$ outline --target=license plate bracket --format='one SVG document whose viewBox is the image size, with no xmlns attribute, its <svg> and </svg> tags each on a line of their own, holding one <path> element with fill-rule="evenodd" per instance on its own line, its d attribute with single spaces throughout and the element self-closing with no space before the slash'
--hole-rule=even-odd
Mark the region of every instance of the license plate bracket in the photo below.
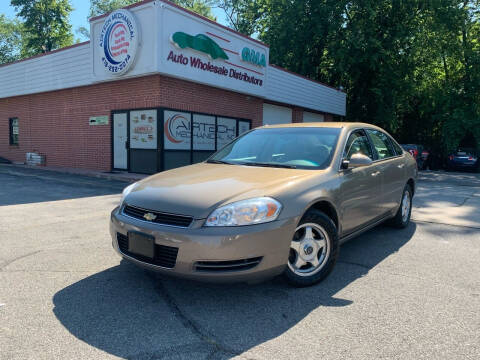
<svg viewBox="0 0 480 360">
<path fill-rule="evenodd" d="M 153 259 L 154 257 L 154 237 L 150 235 L 138 232 L 128 232 L 128 251 L 132 253 Z"/>
</svg>

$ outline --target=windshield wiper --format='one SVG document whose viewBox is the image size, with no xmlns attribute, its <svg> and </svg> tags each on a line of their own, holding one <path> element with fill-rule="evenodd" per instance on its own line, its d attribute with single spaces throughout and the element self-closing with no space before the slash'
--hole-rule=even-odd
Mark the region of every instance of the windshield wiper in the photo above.
<svg viewBox="0 0 480 360">
<path fill-rule="evenodd" d="M 283 164 L 275 163 L 269 163 L 251 162 L 245 162 L 240 164 L 241 165 L 250 166 L 269 167 L 286 168 L 295 169 L 298 167 L 294 165 Z"/>
<path fill-rule="evenodd" d="M 206 161 L 208 163 L 221 164 L 236 165 L 233 163 L 221 160 L 211 159 Z"/>
</svg>

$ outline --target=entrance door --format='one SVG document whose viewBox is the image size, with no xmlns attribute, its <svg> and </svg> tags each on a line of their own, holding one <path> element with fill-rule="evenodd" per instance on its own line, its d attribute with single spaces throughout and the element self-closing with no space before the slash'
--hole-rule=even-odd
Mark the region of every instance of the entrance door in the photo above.
<svg viewBox="0 0 480 360">
<path fill-rule="evenodd" d="M 127 132 L 127 113 L 114 113 L 113 116 L 113 168 L 117 169 L 128 170 L 128 164 L 127 139 L 128 141 Z"/>
</svg>

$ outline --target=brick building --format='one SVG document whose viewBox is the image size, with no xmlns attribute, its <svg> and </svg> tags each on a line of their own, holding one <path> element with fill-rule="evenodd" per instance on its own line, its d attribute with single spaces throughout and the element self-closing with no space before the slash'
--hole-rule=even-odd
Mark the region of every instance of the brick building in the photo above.
<svg viewBox="0 0 480 360">
<path fill-rule="evenodd" d="M 90 19 L 91 41 L 6 65 L 0 68 L 0 156 L 15 162 L 25 162 L 27 152 L 44 155 L 47 166 L 72 167 L 108 171 L 112 170 L 151 173 L 201 161 L 232 139 L 248 129 L 266 124 L 309 121 L 329 121 L 334 115 L 345 116 L 345 94 L 338 90 L 302 77 L 268 63 L 269 46 L 181 8 L 167 1 L 145 1 L 109 14 Z"/>
</svg>

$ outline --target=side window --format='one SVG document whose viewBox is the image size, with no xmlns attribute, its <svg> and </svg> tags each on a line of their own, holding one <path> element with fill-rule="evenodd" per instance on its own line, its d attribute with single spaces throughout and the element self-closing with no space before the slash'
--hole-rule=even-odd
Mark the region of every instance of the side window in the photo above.
<svg viewBox="0 0 480 360">
<path fill-rule="evenodd" d="M 343 155 L 344 159 L 349 160 L 355 154 L 359 153 L 367 156 L 373 160 L 373 154 L 367 137 L 363 130 L 357 130 L 351 133 L 347 141 Z"/>
<path fill-rule="evenodd" d="M 390 142 L 391 142 L 397 155 L 402 155 L 403 153 L 403 149 L 391 138 L 390 137 Z"/>
<path fill-rule="evenodd" d="M 10 145 L 18 145 L 19 143 L 19 138 L 18 140 L 19 134 L 19 125 L 18 118 L 10 118 L 9 121 L 9 141 Z"/>
<path fill-rule="evenodd" d="M 378 159 L 384 159 L 395 156 L 395 151 L 392 144 L 389 140 L 386 134 L 377 130 L 367 129 L 367 132 L 369 136 L 378 155 Z"/>
</svg>

